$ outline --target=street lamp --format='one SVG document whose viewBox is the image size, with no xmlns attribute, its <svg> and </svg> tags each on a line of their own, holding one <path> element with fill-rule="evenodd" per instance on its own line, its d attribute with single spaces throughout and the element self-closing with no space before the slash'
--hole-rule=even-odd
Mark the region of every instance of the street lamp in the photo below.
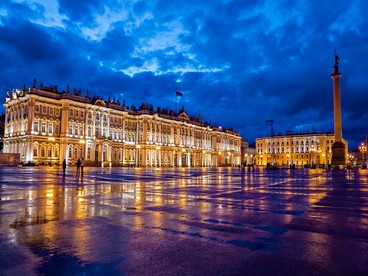
<svg viewBox="0 0 368 276">
<path fill-rule="evenodd" d="M 310 150 L 310 157 L 311 161 L 311 165 L 312 167 L 314 163 L 313 156 L 314 151 L 315 153 L 314 145 L 311 145 Z"/>
<path fill-rule="evenodd" d="M 367 150 L 367 148 L 365 144 L 363 143 L 362 142 L 359 148 L 359 149 L 362 153 L 363 166 L 364 164 L 365 166 L 365 153 Z"/>
<path fill-rule="evenodd" d="M 50 164 L 49 164 L 51 168 L 52 164 L 52 146 L 50 143 Z M 49 142 L 55 141 L 55 138 L 53 137 L 48 137 L 48 141 L 51 141 Z"/>
</svg>

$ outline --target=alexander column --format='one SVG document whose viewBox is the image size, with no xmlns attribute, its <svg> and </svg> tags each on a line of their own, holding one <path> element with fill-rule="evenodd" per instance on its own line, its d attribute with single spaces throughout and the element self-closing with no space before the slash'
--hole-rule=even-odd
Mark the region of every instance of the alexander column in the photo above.
<svg viewBox="0 0 368 276">
<path fill-rule="evenodd" d="M 346 164 L 346 152 L 345 145 L 342 141 L 342 132 L 341 105 L 340 86 L 340 82 L 341 74 L 338 67 L 339 63 L 339 57 L 335 53 L 335 63 L 333 69 L 333 74 L 330 75 L 333 80 L 333 89 L 334 111 L 334 135 L 335 141 L 332 146 L 332 156 L 331 165 L 337 166 Z"/>
</svg>

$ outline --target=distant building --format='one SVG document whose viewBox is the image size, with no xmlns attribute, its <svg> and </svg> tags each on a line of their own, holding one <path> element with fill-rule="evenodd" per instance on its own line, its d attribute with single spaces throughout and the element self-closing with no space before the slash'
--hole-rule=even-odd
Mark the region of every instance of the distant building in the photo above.
<svg viewBox="0 0 368 276">
<path fill-rule="evenodd" d="M 31 162 L 41 164 L 57 163 L 61 164 L 65 158 L 69 164 L 74 164 L 78 158 L 85 158 L 87 164 L 110 166 L 116 165 L 125 166 L 189 167 L 208 166 L 237 166 L 241 164 L 241 136 L 233 130 L 219 127 L 213 127 L 207 123 L 203 123 L 201 118 L 189 117 L 183 107 L 176 115 L 175 111 L 158 108 L 155 112 L 152 105 L 143 104 L 138 108 L 121 105 L 119 101 L 109 99 L 105 101 L 98 97 L 91 98 L 87 95 L 83 97 L 81 91 L 74 90 L 72 94 L 68 85 L 67 91 L 59 92 L 57 86 L 45 87 L 41 84 L 40 89 L 36 89 L 36 79 L 32 88 L 13 91 L 7 94 L 5 105 L 5 120 L 4 153 L 19 153 L 21 162 L 26 163 Z"/>
<path fill-rule="evenodd" d="M 243 166 L 255 165 L 254 164 L 256 154 L 256 150 L 254 147 L 254 145 L 249 145 L 249 142 L 245 140 L 242 140 L 241 153 L 241 162 Z"/>
<path fill-rule="evenodd" d="M 297 166 L 314 165 L 330 165 L 332 157 L 332 145 L 334 142 L 334 133 L 319 133 L 315 132 L 311 133 L 302 133 L 298 134 L 289 132 L 287 135 L 277 135 L 268 137 L 258 138 L 256 140 L 256 165 L 262 166 L 266 166 L 267 164 L 279 166 L 286 166 L 293 165 Z M 348 147 L 347 142 L 343 139 L 346 150 Z"/>
</svg>

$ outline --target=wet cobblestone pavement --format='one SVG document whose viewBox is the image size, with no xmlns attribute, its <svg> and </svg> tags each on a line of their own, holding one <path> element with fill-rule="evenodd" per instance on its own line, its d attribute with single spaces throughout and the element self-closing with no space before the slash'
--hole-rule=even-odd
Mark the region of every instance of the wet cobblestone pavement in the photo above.
<svg viewBox="0 0 368 276">
<path fill-rule="evenodd" d="M 362 170 L 310 170 L 306 169 L 269 171 L 260 169 L 248 170 L 237 168 L 167 168 L 86 168 L 83 180 L 75 178 L 75 168 L 68 168 L 65 177 L 59 167 L 0 167 L 0 275 L 245 275 L 368 275 L 368 170 Z"/>
</svg>

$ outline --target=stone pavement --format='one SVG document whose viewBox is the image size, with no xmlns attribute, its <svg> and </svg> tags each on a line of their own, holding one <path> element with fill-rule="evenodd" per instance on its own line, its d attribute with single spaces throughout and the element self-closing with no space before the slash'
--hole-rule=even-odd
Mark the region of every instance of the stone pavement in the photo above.
<svg viewBox="0 0 368 276">
<path fill-rule="evenodd" d="M 313 170 L 306 169 L 265 171 L 261 169 L 247 170 L 236 168 L 86 168 L 83 180 L 75 178 L 75 168 L 68 167 L 65 178 L 60 167 L 0 167 L 0 275 L 245 275 L 368 275 L 368 170 L 351 171 Z"/>
</svg>

